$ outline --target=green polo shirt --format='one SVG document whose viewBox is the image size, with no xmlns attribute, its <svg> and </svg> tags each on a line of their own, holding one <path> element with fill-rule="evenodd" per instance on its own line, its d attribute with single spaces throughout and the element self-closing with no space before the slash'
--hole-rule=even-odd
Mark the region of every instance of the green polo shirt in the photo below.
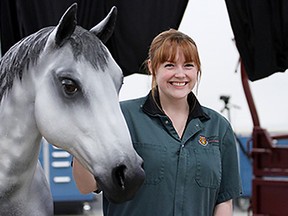
<svg viewBox="0 0 288 216">
<path fill-rule="evenodd" d="M 189 96 L 188 100 L 190 107 L 190 113 L 184 133 L 182 138 L 179 137 L 170 120 L 155 103 L 150 92 L 147 97 L 122 102 L 121 106 L 130 131 L 134 147 L 138 153 L 143 158 L 146 177 L 145 182 L 132 200 L 121 204 L 117 204 L 109 203 L 104 196 L 103 204 L 104 216 L 208 216 L 213 215 L 215 205 L 228 200 L 238 197 L 241 193 L 241 189 L 238 165 L 237 153 L 234 134 L 228 121 L 218 113 L 210 109 L 201 106 L 192 92 Z"/>
</svg>

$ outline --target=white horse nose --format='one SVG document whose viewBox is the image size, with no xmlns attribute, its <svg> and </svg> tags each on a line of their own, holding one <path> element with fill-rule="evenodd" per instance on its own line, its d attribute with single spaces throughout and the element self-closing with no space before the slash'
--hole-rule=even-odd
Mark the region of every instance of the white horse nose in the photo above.
<svg viewBox="0 0 288 216">
<path fill-rule="evenodd" d="M 125 160 L 118 165 L 112 169 L 111 174 L 112 185 L 108 186 L 104 180 L 100 178 L 96 178 L 99 188 L 103 190 L 106 198 L 110 201 L 114 203 L 121 203 L 125 201 L 131 200 L 144 182 L 145 178 L 145 173 L 143 167 L 143 161 L 138 155 L 133 163 L 130 161 L 126 163 Z"/>
<path fill-rule="evenodd" d="M 125 164 L 121 164 L 117 166 L 112 170 L 112 178 L 114 182 L 114 184 L 118 185 L 120 189 L 124 191 L 126 188 L 126 186 L 130 187 L 131 181 L 132 179 L 134 182 L 133 175 L 131 178 L 131 174 L 128 169 L 126 165 Z M 143 162 L 144 161 L 140 162 L 140 167 L 141 167 L 138 172 L 140 173 L 136 173 L 135 176 L 139 176 L 140 179 L 143 175 L 141 169 L 143 170 Z"/>
<path fill-rule="evenodd" d="M 126 178 L 125 173 L 127 169 L 126 165 L 122 165 L 124 164 L 120 165 L 119 165 L 112 170 L 112 177 L 115 184 L 119 186 L 122 190 L 125 190 L 125 180 Z"/>
</svg>

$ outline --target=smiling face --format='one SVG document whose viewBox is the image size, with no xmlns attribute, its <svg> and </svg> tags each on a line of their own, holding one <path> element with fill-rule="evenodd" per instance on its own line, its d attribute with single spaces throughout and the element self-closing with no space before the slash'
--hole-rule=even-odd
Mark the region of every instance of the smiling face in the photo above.
<svg viewBox="0 0 288 216">
<path fill-rule="evenodd" d="M 158 87 L 160 98 L 167 97 L 167 99 L 183 99 L 190 93 L 197 83 L 201 74 L 201 65 L 196 44 L 190 37 L 174 29 L 172 29 L 163 32 L 155 37 L 151 44 L 149 51 L 149 57 L 147 62 L 148 68 L 152 76 L 152 91 L 154 92 Z"/>
<path fill-rule="evenodd" d="M 178 47 L 176 54 L 175 59 L 168 60 L 160 64 L 155 74 L 155 79 L 158 87 L 160 98 L 164 99 L 164 98 L 171 100 L 186 99 L 187 95 L 191 92 L 195 85 L 197 81 L 198 68 L 193 61 L 186 61 L 185 57 L 182 50 Z M 151 66 L 151 60 L 149 64 Z"/>
</svg>

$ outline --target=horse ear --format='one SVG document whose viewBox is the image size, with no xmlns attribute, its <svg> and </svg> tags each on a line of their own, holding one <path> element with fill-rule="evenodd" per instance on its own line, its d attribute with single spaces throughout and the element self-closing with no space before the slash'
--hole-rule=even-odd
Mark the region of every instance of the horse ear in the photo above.
<svg viewBox="0 0 288 216">
<path fill-rule="evenodd" d="M 55 42 L 58 46 L 62 46 L 67 40 L 69 38 L 70 38 L 74 31 L 76 27 L 77 23 L 77 3 L 74 3 L 68 8 L 60 20 L 54 31 L 56 31 L 55 34 Z"/>
<path fill-rule="evenodd" d="M 89 31 L 93 33 L 104 43 L 106 43 L 111 36 L 114 30 L 116 22 L 117 12 L 117 8 L 114 6 L 113 6 L 110 11 L 108 15 L 98 24 Z"/>
</svg>

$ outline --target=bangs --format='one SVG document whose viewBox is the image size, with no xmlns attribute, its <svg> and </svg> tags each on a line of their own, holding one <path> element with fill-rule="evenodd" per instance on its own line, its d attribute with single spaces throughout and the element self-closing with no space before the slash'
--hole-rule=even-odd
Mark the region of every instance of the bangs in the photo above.
<svg viewBox="0 0 288 216">
<path fill-rule="evenodd" d="M 156 75 L 158 69 L 160 65 L 166 62 L 176 63 L 178 60 L 177 52 L 180 51 L 186 61 L 183 63 L 192 63 L 196 67 L 197 71 L 197 81 L 199 81 L 201 76 L 201 64 L 199 55 L 196 44 L 192 38 L 185 34 L 174 29 L 170 29 L 161 33 L 154 38 L 150 46 L 149 51 L 148 59 L 146 61 L 148 71 L 152 76 L 152 95 L 157 88 Z"/>
<path fill-rule="evenodd" d="M 165 43 L 163 43 L 163 46 L 159 48 L 158 53 L 155 55 L 156 59 L 160 59 L 158 63 L 163 63 L 167 61 L 171 62 L 175 62 L 177 61 L 176 57 L 177 51 L 177 49 L 181 49 L 180 50 L 183 54 L 186 62 L 195 62 L 199 67 L 198 63 L 200 62 L 198 60 L 197 49 L 195 46 L 195 45 L 188 41 L 180 40 L 182 41 L 176 40 L 172 40 L 172 41 Z"/>
</svg>

